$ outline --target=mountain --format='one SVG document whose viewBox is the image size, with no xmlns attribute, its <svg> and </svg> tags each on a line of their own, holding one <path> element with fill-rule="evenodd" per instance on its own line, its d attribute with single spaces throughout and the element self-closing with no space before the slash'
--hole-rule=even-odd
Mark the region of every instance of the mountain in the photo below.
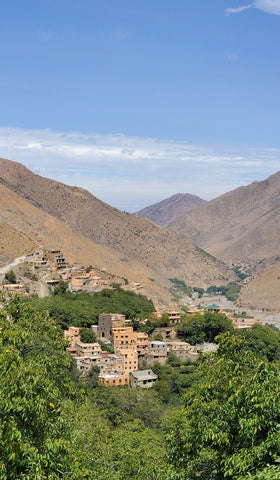
<svg viewBox="0 0 280 480">
<path fill-rule="evenodd" d="M 279 294 L 280 284 L 280 260 L 279 257 L 275 264 L 270 265 L 262 271 L 251 278 L 248 284 L 242 287 L 238 302 L 241 308 L 245 310 L 251 309 L 252 310 L 258 310 L 266 312 L 280 312 L 280 298 Z"/>
<path fill-rule="evenodd" d="M 198 248 L 186 237 L 138 216 L 122 212 L 104 203 L 82 188 L 68 186 L 35 174 L 22 165 L 5 159 L 0 159 L 0 181 L 1 187 L 0 220 L 13 228 L 24 232 L 27 237 L 35 241 L 38 236 L 46 243 L 66 249 L 66 254 L 73 258 L 82 260 L 83 265 L 102 263 L 107 270 L 135 281 L 144 282 L 156 291 L 158 286 L 167 290 L 171 286 L 169 278 L 176 277 L 194 286 L 204 286 L 215 283 L 226 283 L 227 279 L 232 278 L 232 273 L 225 265 Z M 3 202 L 8 196 L 15 195 L 12 209 L 10 202 Z"/>
<path fill-rule="evenodd" d="M 168 303 L 168 293 L 164 282 L 155 283 L 149 279 L 153 273 L 148 267 L 136 261 L 128 263 L 123 261 L 121 254 L 109 248 L 98 245 L 82 235 L 72 230 L 66 225 L 53 216 L 34 206 L 0 183 L 0 246 L 1 250 L 0 263 L 6 264 L 18 257 L 44 247 L 46 249 L 57 248 L 61 249 L 70 263 L 87 266 L 91 265 L 96 269 L 104 271 L 116 282 L 125 278 L 132 282 L 140 282 L 144 288 L 143 293 L 155 298 L 160 303 Z"/>
<path fill-rule="evenodd" d="M 213 200 L 206 203 L 170 224 L 170 228 L 179 233 L 187 235 L 202 248 L 208 251 L 213 255 L 228 261 L 254 263 L 266 258 L 279 255 L 280 249 L 279 241 L 280 235 L 280 171 L 263 181 L 256 181 L 249 185 L 240 187 Z"/>
<path fill-rule="evenodd" d="M 137 215 L 148 219 L 159 225 L 167 226 L 178 218 L 184 215 L 195 208 L 206 202 L 199 197 L 191 194 L 186 193 L 186 194 L 179 193 L 172 196 L 160 202 L 156 203 L 141 210 L 135 213 Z"/>
</svg>

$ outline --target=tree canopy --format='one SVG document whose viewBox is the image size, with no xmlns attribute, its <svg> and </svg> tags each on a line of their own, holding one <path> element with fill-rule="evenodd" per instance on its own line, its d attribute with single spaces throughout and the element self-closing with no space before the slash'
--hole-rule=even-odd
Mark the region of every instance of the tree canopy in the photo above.
<svg viewBox="0 0 280 480">
<path fill-rule="evenodd" d="M 0 315 L 0 450 L 1 454 L 0 469 L 0 478 L 12 480 L 20 478 L 29 479 L 38 479 L 44 476 L 50 479 L 59 478 L 58 472 L 67 470 L 67 444 L 69 437 L 69 425 L 65 417 L 70 399 L 75 397 L 75 389 L 70 376 L 70 372 L 73 366 L 72 360 L 65 350 L 60 331 L 54 323 L 47 315 L 37 313 L 28 305 L 21 305 L 15 298 Z"/>
<path fill-rule="evenodd" d="M 38 480 L 44 478 L 55 480 L 69 478 L 76 480 L 83 478 L 90 480 L 127 480 L 127 478 L 149 480 L 167 480 L 167 472 L 173 468 L 168 466 L 160 425 L 162 414 L 161 403 L 155 392 L 137 391 L 125 388 L 118 390 L 108 389 L 97 385 L 96 369 L 91 371 L 88 383 L 79 382 L 73 373 L 73 360 L 67 352 L 61 329 L 47 313 L 37 311 L 28 304 L 20 302 L 18 298 L 14 298 L 9 304 L 1 304 L 0 317 L 0 480 Z"/>
<path fill-rule="evenodd" d="M 220 339 L 218 352 L 205 357 L 198 369 L 199 379 L 183 396 L 183 408 L 176 415 L 167 437 L 170 459 L 183 479 L 192 480 L 197 479 L 220 480 L 227 479 L 231 480 L 260 479 L 269 478 L 275 480 L 280 478 L 280 404 L 279 400 L 280 386 L 279 364 L 269 363 L 253 353 L 240 336 L 225 334 Z"/>
<path fill-rule="evenodd" d="M 37 310 L 49 312 L 50 316 L 56 319 L 63 329 L 67 329 L 69 325 L 87 327 L 98 322 L 99 313 L 113 313 L 115 312 L 123 314 L 128 318 L 133 319 L 150 317 L 155 308 L 152 301 L 143 295 L 139 295 L 134 292 L 124 290 L 120 288 L 115 289 L 105 289 L 92 295 L 83 292 L 73 294 L 69 292 L 64 292 L 60 290 L 54 295 L 43 298 L 34 297 L 30 299 L 23 299 L 24 302 L 31 303 Z"/>
<path fill-rule="evenodd" d="M 233 332 L 233 328 L 232 323 L 226 316 L 221 313 L 206 312 L 203 314 L 196 314 L 188 317 L 188 314 L 182 315 L 182 322 L 178 326 L 178 335 L 188 342 L 192 344 L 200 343 L 204 341 L 209 342 L 215 342 L 216 336 L 227 331 Z"/>
</svg>

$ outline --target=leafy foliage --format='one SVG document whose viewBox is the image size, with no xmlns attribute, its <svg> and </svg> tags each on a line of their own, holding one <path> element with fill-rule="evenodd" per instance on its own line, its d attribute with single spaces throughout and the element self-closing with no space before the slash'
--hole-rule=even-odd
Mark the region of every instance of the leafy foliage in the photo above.
<svg viewBox="0 0 280 480">
<path fill-rule="evenodd" d="M 166 472 L 173 469 L 167 465 L 167 459 L 161 432 L 159 428 L 162 416 L 162 405 L 155 392 L 140 391 L 124 388 L 119 390 L 101 387 L 91 388 L 97 384 L 97 368 L 93 368 L 89 374 L 89 380 L 84 388 L 72 380 L 73 361 L 65 349 L 66 345 L 62 339 L 62 332 L 47 314 L 38 312 L 29 305 L 14 298 L 0 313 L 0 480 L 38 480 L 42 478 L 57 480 L 62 478 L 100 480 L 152 479 L 156 480 L 167 479 Z"/>
<path fill-rule="evenodd" d="M 82 342 L 87 343 L 93 343 L 97 341 L 96 335 L 95 334 L 91 329 L 83 327 L 83 328 L 80 329 L 80 337 Z"/>
<path fill-rule="evenodd" d="M 257 354 L 265 357 L 269 361 L 280 360 L 280 332 L 271 328 L 268 326 L 264 326 L 260 324 L 255 323 L 251 330 L 240 331 L 239 334 L 245 338 L 248 346 L 251 350 Z"/>
<path fill-rule="evenodd" d="M 91 393 L 92 402 L 99 402 L 101 410 L 112 425 L 116 426 L 117 425 L 138 419 L 142 421 L 147 427 L 159 427 L 163 413 L 162 410 L 162 405 L 158 396 L 152 389 L 144 390 L 137 390 L 124 387 L 124 388 L 109 387 L 103 388 L 101 387 Z"/>
<path fill-rule="evenodd" d="M 8 283 L 12 284 L 16 284 L 17 282 L 16 276 L 14 271 L 12 270 L 11 270 L 5 273 L 5 279 Z"/>
<path fill-rule="evenodd" d="M 151 300 L 142 295 L 138 295 L 134 292 L 122 290 L 120 287 L 115 290 L 106 289 L 91 295 L 83 292 L 73 294 L 69 292 L 60 292 L 53 296 L 42 298 L 23 299 L 22 301 L 31 303 L 39 312 L 48 311 L 51 317 L 55 318 L 63 329 L 67 329 L 69 325 L 87 327 L 98 322 L 99 313 L 106 313 L 117 312 L 123 314 L 132 319 L 149 317 L 155 308 Z"/>
<path fill-rule="evenodd" d="M 161 434 L 150 428 L 145 427 L 142 421 L 137 419 L 121 422 L 112 429 L 110 423 L 99 409 L 95 408 L 94 416 L 89 412 L 93 405 L 89 402 L 81 408 L 73 432 L 73 455 L 78 466 L 75 479 L 81 478 L 81 467 L 87 478 L 91 480 L 125 480 L 129 479 L 136 480 L 165 480 L 173 478 L 173 469 L 167 462 Z"/>
<path fill-rule="evenodd" d="M 249 275 L 245 273 L 244 272 L 241 266 L 239 265 L 235 266 L 232 269 L 236 274 L 240 280 L 243 280 L 249 277 Z"/>
<path fill-rule="evenodd" d="M 200 343 L 204 341 L 209 342 L 215 342 L 216 336 L 227 331 L 233 332 L 233 327 L 231 321 L 224 315 L 220 313 L 205 312 L 203 315 L 197 314 L 190 316 L 186 314 L 182 316 L 182 322 L 178 326 L 178 335 L 188 342 L 192 344 Z"/>
<path fill-rule="evenodd" d="M 189 295 L 192 291 L 192 288 L 187 286 L 185 282 L 185 281 L 179 279 L 175 277 L 173 278 L 169 278 L 170 282 L 171 282 L 180 290 L 184 293 Z"/>
<path fill-rule="evenodd" d="M 171 365 L 161 365 L 157 361 L 153 366 L 153 371 L 158 375 L 158 379 L 153 388 L 158 394 L 160 398 L 165 404 L 180 405 L 180 395 L 188 389 L 197 379 L 197 369 L 198 363 L 190 361 L 180 362 L 180 366 L 177 357 L 173 356 L 174 362 L 172 360 L 172 354 L 171 356 Z"/>
<path fill-rule="evenodd" d="M 236 301 L 239 295 L 241 287 L 240 286 L 237 282 L 232 282 L 225 286 L 211 286 L 207 288 L 207 293 L 211 293 L 220 294 L 226 296 L 227 299 L 234 302 Z"/>
<path fill-rule="evenodd" d="M 72 360 L 67 353 L 61 340 L 61 332 L 47 315 L 37 313 L 28 305 L 21 305 L 16 297 L 1 314 L 0 321 L 1 332 L 0 337 L 0 448 L 1 455 L 0 472 L 1 480 L 7 479 L 11 480 L 21 478 L 30 479 L 38 479 L 42 476 L 52 479 L 59 478 L 58 471 L 67 471 L 67 449 L 69 434 L 69 429 L 65 415 L 68 409 L 69 400 L 75 398 L 75 390 L 70 377 L 70 372 L 73 365 Z"/>
<path fill-rule="evenodd" d="M 280 381 L 279 366 L 263 361 L 249 350 L 241 337 L 226 334 L 221 338 L 218 352 L 205 358 L 199 368 L 199 379 L 187 392 L 184 397 L 184 408 L 175 415 L 172 428 L 167 436 L 170 459 L 184 479 L 192 480 L 202 478 L 213 480 L 229 479 L 234 480 L 270 478 L 276 480 L 280 474 L 279 460 L 280 454 L 279 432 L 280 428 L 280 405 L 279 401 Z"/>
</svg>

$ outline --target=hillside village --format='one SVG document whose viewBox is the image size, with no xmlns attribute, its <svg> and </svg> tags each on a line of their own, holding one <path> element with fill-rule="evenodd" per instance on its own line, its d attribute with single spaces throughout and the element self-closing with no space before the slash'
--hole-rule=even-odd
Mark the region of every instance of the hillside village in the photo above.
<svg viewBox="0 0 280 480">
<path fill-rule="evenodd" d="M 86 343 L 81 341 L 80 328 L 76 326 L 70 326 L 68 330 L 64 330 L 64 337 L 69 345 L 67 349 L 74 359 L 81 378 L 87 379 L 93 367 L 97 367 L 99 384 L 104 385 L 118 386 L 129 385 L 133 387 L 150 388 L 156 382 L 157 376 L 152 369 L 156 362 L 162 365 L 168 364 L 168 357 L 172 354 L 182 362 L 187 360 L 196 361 L 201 353 L 208 351 L 214 351 L 218 346 L 214 344 L 206 344 L 192 345 L 178 338 L 177 327 L 181 320 L 182 311 L 162 311 L 158 309 L 152 315 L 154 322 L 160 321 L 163 314 L 167 316 L 168 326 L 155 328 L 151 335 L 141 331 L 134 331 L 131 320 L 119 313 L 104 313 L 99 315 L 98 325 L 92 325 L 91 329 L 96 338 L 96 342 Z M 84 291 L 91 294 L 108 288 L 112 289 L 116 285 L 101 271 L 99 276 L 91 266 L 86 268 L 68 263 L 63 253 L 58 249 L 47 250 L 42 247 L 38 250 L 23 257 L 18 267 L 20 273 L 24 272 L 25 278 L 30 278 L 29 286 L 21 283 L 8 283 L 4 281 L 0 288 L 7 297 L 16 294 L 29 296 L 38 283 L 40 286 L 39 295 L 49 295 L 54 288 L 62 282 L 68 285 L 69 292 L 75 293 Z M 185 314 L 191 317 L 198 313 L 202 314 L 206 311 L 217 313 L 221 312 L 231 320 L 235 328 L 242 329 L 250 329 L 256 320 L 252 318 L 234 316 L 232 312 L 223 311 L 217 304 L 208 305 L 202 309 L 193 303 Z M 134 291 L 141 289 L 141 284 L 129 285 L 124 278 L 122 287 Z M 105 350 L 101 346 L 111 347 L 112 353 Z M 141 320 L 142 324 L 148 320 Z"/>
<path fill-rule="evenodd" d="M 97 339 L 112 346 L 115 353 L 111 354 L 107 352 L 102 351 L 99 343 L 82 343 L 80 337 L 80 329 L 76 327 L 70 327 L 69 330 L 64 332 L 65 339 L 70 343 L 69 351 L 77 363 L 77 367 L 82 376 L 87 376 L 92 366 L 95 365 L 100 368 L 99 383 L 107 385 L 123 385 L 140 386 L 144 388 L 152 386 L 157 377 L 151 370 L 138 370 L 139 367 L 152 367 L 155 362 L 159 362 L 162 365 L 166 364 L 169 353 L 172 353 L 182 360 L 196 360 L 198 357 L 198 349 L 185 342 L 174 341 L 169 338 L 164 341 L 151 340 L 146 332 L 135 332 L 130 325 L 130 320 L 126 320 L 124 315 L 118 314 L 100 314 L 99 319 L 98 326 L 92 326 L 93 331 L 97 334 Z M 154 337 L 159 330 L 168 337 L 175 337 L 177 331 L 172 328 L 167 328 L 165 329 L 159 329 L 154 335 Z"/>
<path fill-rule="evenodd" d="M 165 312 L 169 319 L 169 326 L 156 328 L 150 338 L 146 332 L 134 331 L 130 320 L 123 315 L 118 313 L 100 314 L 98 325 L 92 325 L 91 329 L 95 333 L 97 342 L 89 343 L 82 343 L 80 336 L 80 328 L 71 326 L 64 333 L 64 337 L 70 345 L 67 349 L 75 360 L 77 367 L 82 377 L 88 377 L 90 371 L 93 366 L 97 366 L 99 370 L 98 380 L 101 384 L 115 386 L 129 385 L 133 387 L 150 388 L 158 378 L 151 369 L 156 362 L 162 365 L 168 364 L 168 356 L 172 354 L 183 363 L 187 360 L 196 361 L 201 353 L 212 352 L 217 349 L 217 345 L 212 343 L 205 343 L 192 345 L 177 338 L 177 326 L 180 322 L 180 312 Z M 233 326 L 238 329 L 251 329 L 256 319 L 232 318 Z M 220 313 L 220 308 L 214 304 L 207 307 L 207 311 L 214 313 Z M 113 348 L 114 354 L 102 350 L 101 343 Z M 190 316 L 197 313 L 201 313 L 205 311 L 188 312 Z M 159 312 L 153 314 L 154 319 L 159 316 Z M 162 340 L 156 340 L 159 336 Z"/>
<path fill-rule="evenodd" d="M 7 202 L 4 221 L 10 215 L 11 226 L 2 229 L 3 244 L 0 269 L 1 347 L 2 368 L 8 375 L 0 375 L 2 404 L 10 407 L 2 409 L 3 425 L 10 424 L 4 464 L 20 466 L 18 471 L 33 471 L 34 441 L 29 432 L 33 431 L 44 463 L 50 449 L 54 459 L 53 471 L 57 472 L 57 457 L 53 452 L 55 446 L 68 441 L 67 454 L 61 453 L 62 462 L 69 458 L 69 466 L 62 466 L 58 478 L 65 478 L 64 473 L 78 471 L 72 479 L 89 478 L 112 479 L 112 472 L 116 470 L 116 480 L 188 478 L 181 471 L 182 445 L 185 440 L 186 420 L 194 431 L 195 458 L 209 447 L 209 432 L 217 432 L 218 437 L 211 433 L 211 447 L 226 450 L 239 431 L 241 452 L 244 445 L 244 418 L 249 433 L 247 443 L 251 445 L 252 408 L 261 432 L 260 443 L 265 437 L 271 449 L 266 418 L 273 435 L 278 427 L 270 412 L 279 423 L 279 402 L 275 402 L 279 389 L 280 340 L 278 307 L 279 260 L 275 257 L 256 263 L 228 260 L 221 271 L 215 258 L 197 246 L 189 246 L 184 252 L 185 238 L 181 233 L 177 236 L 147 220 L 142 227 L 133 219 L 128 230 L 129 216 L 122 217 L 128 224 L 117 229 L 106 221 L 111 237 L 103 230 L 103 242 L 115 242 L 120 252 L 100 248 L 68 229 L 62 239 L 55 235 L 66 227 L 50 218 L 35 211 L 32 223 L 28 221 L 31 207 L 15 218 L 10 206 L 13 196 L 6 192 Z M 277 286 L 263 300 L 263 284 L 257 310 L 251 307 L 253 303 L 240 300 L 242 293 L 255 286 L 258 273 L 268 272 Z M 59 440 L 41 442 L 41 432 L 59 432 Z M 174 439 L 176 443 L 175 473 L 169 476 Z M 271 328 L 265 324 L 267 316 L 273 313 L 278 320 Z M 228 417 L 236 419 L 223 447 L 225 429 L 233 422 Z M 158 247 L 159 239 L 164 247 L 170 234 L 173 239 L 167 250 Z M 30 444 L 30 467 L 26 468 L 26 446 Z M 145 265 L 134 261 L 134 252 L 140 252 Z M 22 249 L 22 230 L 29 224 Z M 126 257 L 126 240 L 132 249 Z M 18 479 L 20 474 L 11 477 L 9 473 L 4 479 Z M 193 459 L 185 452 L 186 465 Z M 103 227 L 97 226 L 94 230 L 96 237 Z M 219 269 L 213 275 L 208 273 L 213 267 Z M 199 465 L 193 478 L 201 474 Z M 135 476 L 130 476 L 131 468 L 135 469 Z M 53 226 L 47 233 L 46 223 Z M 165 442 L 168 435 L 173 445 Z M 268 462 L 265 447 L 264 462 Z M 118 246 L 121 237 L 125 242 Z"/>
<path fill-rule="evenodd" d="M 121 278 L 111 275 L 104 271 L 98 271 L 91 266 L 86 268 L 80 265 L 74 265 L 69 263 L 63 253 L 60 249 L 46 249 L 41 246 L 41 248 L 20 258 L 17 267 L 17 276 L 22 278 L 24 283 L 9 283 L 5 280 L 3 271 L 9 271 L 7 266 L 0 268 L 0 280 L 2 278 L 1 290 L 7 293 L 16 293 L 25 294 L 34 293 L 40 296 L 45 296 L 49 294 L 52 289 L 62 281 L 67 282 L 69 291 L 73 293 L 82 291 L 90 293 L 98 292 L 104 288 L 112 288 L 112 283 L 117 282 L 125 287 L 128 282 L 125 278 Z M 140 283 L 133 283 L 126 287 L 133 291 L 137 291 L 143 288 Z"/>
<path fill-rule="evenodd" d="M 280 480 L 280 136 L 279 55 L 280 33 L 280 0 L 144 1 L 120 0 L 14 0 L 1 3 L 0 246 L 0 480 Z"/>
</svg>

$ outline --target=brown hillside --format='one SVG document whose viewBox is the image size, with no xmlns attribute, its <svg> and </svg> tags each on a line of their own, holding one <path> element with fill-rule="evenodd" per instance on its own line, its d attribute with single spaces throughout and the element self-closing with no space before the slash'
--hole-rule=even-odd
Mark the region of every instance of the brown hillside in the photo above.
<svg viewBox="0 0 280 480">
<path fill-rule="evenodd" d="M 254 276 L 248 284 L 242 288 L 238 303 L 242 309 L 261 310 L 265 311 L 278 312 L 280 311 L 280 297 L 279 293 L 280 289 L 280 263 L 278 259 L 278 262 L 268 267 L 257 276 Z"/>
<path fill-rule="evenodd" d="M 80 188 L 67 186 L 61 183 L 36 175 L 20 164 L 1 159 L 0 164 L 0 182 L 4 185 L 41 210 L 51 214 L 73 230 L 86 237 L 99 245 L 106 246 L 118 252 L 117 257 L 126 265 L 132 269 L 137 262 L 138 267 L 150 272 L 150 278 L 159 279 L 167 284 L 170 277 L 177 277 L 197 286 L 223 282 L 230 277 L 230 273 L 224 265 L 199 250 L 185 237 L 162 227 L 158 226 L 146 219 L 122 212 L 102 202 L 88 192 Z"/>
<path fill-rule="evenodd" d="M 137 215 L 146 218 L 150 220 L 159 225 L 167 226 L 178 218 L 184 215 L 195 208 L 206 202 L 201 198 L 191 194 L 186 193 L 186 194 L 179 193 L 172 196 L 160 202 L 156 203 L 141 210 L 135 213 Z"/>
<path fill-rule="evenodd" d="M 6 264 L 18 257 L 31 252 L 35 246 L 35 242 L 25 236 L 23 233 L 16 230 L 9 225 L 5 223 L 0 222 L 0 264 Z"/>
<path fill-rule="evenodd" d="M 210 253 L 226 260 L 253 262 L 279 254 L 280 248 L 279 244 L 280 232 L 280 171 L 264 181 L 254 182 L 248 186 L 239 188 L 202 205 L 182 218 L 176 220 L 170 227 L 179 233 L 187 234 L 199 245 Z"/>
<path fill-rule="evenodd" d="M 141 282 L 149 294 L 158 298 L 168 295 L 164 292 L 164 284 L 160 278 L 156 278 L 160 287 L 149 279 L 153 272 L 137 262 L 131 262 L 130 265 L 123 261 L 120 254 L 108 248 L 96 244 L 78 233 L 73 231 L 66 225 L 54 217 L 33 206 L 2 185 L 0 185 L 0 231 L 1 249 L 3 253 L 3 262 L 7 263 L 8 261 L 42 247 L 47 249 L 55 247 L 61 249 L 69 262 L 86 266 L 91 265 L 118 277 L 127 278 L 131 282 Z"/>
</svg>

